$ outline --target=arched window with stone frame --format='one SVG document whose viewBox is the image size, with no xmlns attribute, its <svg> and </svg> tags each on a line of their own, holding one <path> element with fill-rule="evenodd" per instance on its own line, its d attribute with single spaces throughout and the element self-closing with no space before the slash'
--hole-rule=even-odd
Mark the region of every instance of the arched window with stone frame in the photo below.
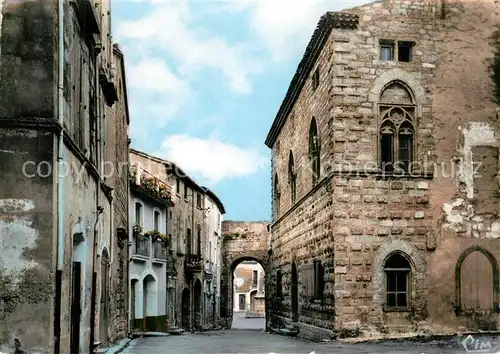
<svg viewBox="0 0 500 354">
<path fill-rule="evenodd" d="M 319 180 L 320 174 L 320 147 L 318 133 L 317 125 L 315 117 L 313 117 L 310 124 L 309 135 L 309 158 L 311 165 L 312 178 L 312 182 L 313 186 L 316 185 Z"/>
<path fill-rule="evenodd" d="M 291 150 L 289 154 L 288 169 L 288 181 L 290 185 L 291 201 L 292 207 L 296 202 L 296 173 L 294 163 L 294 159 L 292 151 Z"/>
<path fill-rule="evenodd" d="M 384 265 L 385 281 L 385 307 L 386 311 L 407 311 L 410 307 L 411 291 L 410 293 L 411 283 L 411 266 L 406 255 L 401 252 L 392 252 L 386 260 Z"/>
<path fill-rule="evenodd" d="M 416 153 L 415 145 L 416 128 L 416 119 L 417 107 L 415 103 L 411 89 L 403 82 L 397 80 L 391 82 L 385 86 L 380 95 L 379 107 L 379 157 L 380 167 L 383 172 L 410 173 Z"/>
<path fill-rule="evenodd" d="M 280 196 L 279 184 L 278 175 L 279 174 L 275 173 L 274 178 L 274 185 L 273 189 L 274 197 L 274 203 L 275 219 L 277 219 L 279 218 L 280 206 Z"/>
</svg>

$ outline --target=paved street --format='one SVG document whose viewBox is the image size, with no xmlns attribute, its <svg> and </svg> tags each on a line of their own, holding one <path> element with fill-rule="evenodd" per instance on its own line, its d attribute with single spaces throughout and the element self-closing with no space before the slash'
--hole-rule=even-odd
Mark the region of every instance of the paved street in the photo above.
<svg viewBox="0 0 500 354">
<path fill-rule="evenodd" d="M 309 354 L 313 352 L 317 354 L 338 353 L 363 353 L 378 354 L 413 353 L 418 354 L 465 353 L 456 343 L 446 342 L 415 343 L 409 342 L 403 342 L 363 344 L 317 343 L 306 342 L 298 339 L 252 330 L 230 330 L 224 331 L 198 333 L 179 336 L 157 337 L 140 338 L 134 341 L 130 345 L 123 353 L 128 354 L 161 354 L 168 353 L 199 354 L 242 353 L 261 354 L 274 353 L 278 354 L 293 353 Z"/>
<path fill-rule="evenodd" d="M 243 313 L 233 313 L 233 316 L 232 329 L 242 329 L 265 330 L 265 318 L 245 318 L 245 314 Z"/>
</svg>

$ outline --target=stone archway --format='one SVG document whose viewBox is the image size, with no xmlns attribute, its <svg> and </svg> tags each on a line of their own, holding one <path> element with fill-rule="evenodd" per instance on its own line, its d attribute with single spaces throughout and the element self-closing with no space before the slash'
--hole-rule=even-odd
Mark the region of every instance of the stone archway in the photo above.
<svg viewBox="0 0 500 354">
<path fill-rule="evenodd" d="M 232 324 L 233 316 L 233 276 L 236 266 L 244 261 L 256 261 L 263 267 L 265 276 L 264 280 L 265 286 L 266 329 L 269 330 L 270 324 L 268 293 L 268 280 L 270 272 L 269 259 L 269 239 L 268 224 L 261 222 L 242 222 L 224 221 L 222 225 L 223 248 L 222 253 L 221 284 L 221 296 L 220 309 L 221 319 L 225 327 L 230 328 Z"/>
</svg>

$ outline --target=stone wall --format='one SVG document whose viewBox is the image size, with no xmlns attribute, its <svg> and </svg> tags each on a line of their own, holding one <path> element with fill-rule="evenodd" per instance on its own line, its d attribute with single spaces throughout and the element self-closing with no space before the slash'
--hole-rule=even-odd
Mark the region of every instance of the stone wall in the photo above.
<svg viewBox="0 0 500 354">
<path fill-rule="evenodd" d="M 494 89 L 489 65 L 492 57 L 491 37 L 499 20 L 499 7 L 492 1 L 457 2 L 417 1 L 410 2 L 396 0 L 378 2 L 323 17 L 307 51 L 293 85 L 298 86 L 299 93 L 295 98 L 291 88 L 265 142 L 273 149 L 273 165 L 274 203 L 279 202 L 271 229 L 273 249 L 271 291 L 276 293 L 276 271 L 281 270 L 283 298 L 272 311 L 277 321 L 292 322 L 291 285 L 291 268 L 294 261 L 298 269 L 299 315 L 298 323 L 301 334 L 308 337 L 411 334 L 424 332 L 451 333 L 456 331 L 498 328 L 498 280 L 496 266 L 499 256 L 497 203 L 498 195 L 498 126 L 493 98 Z M 382 114 L 380 103 L 402 105 L 410 108 L 415 140 L 413 155 L 414 167 L 408 174 L 384 173 L 379 169 Z M 409 306 L 405 311 L 394 312 L 386 307 L 384 264 L 393 253 L 403 254 L 411 268 Z M 475 277 L 485 293 L 491 294 L 489 309 L 473 312 L 463 310 L 463 284 Z M 307 302 L 304 269 L 319 259 L 324 267 L 323 299 Z M 380 40 L 393 40 L 397 56 L 397 41 L 414 41 L 411 62 L 380 60 Z M 317 124 L 321 151 L 321 175 L 319 184 L 313 185 L 309 156 L 309 130 L 313 116 Z M 472 250 L 477 250 L 487 259 L 484 272 L 466 276 L 460 266 Z M 290 151 L 293 155 L 296 176 L 297 196 L 293 204 L 289 164 Z M 319 86 L 313 88 L 313 72 L 319 70 Z M 473 166 L 479 162 L 479 175 L 474 175 Z M 481 30 L 472 28 L 471 23 L 480 23 Z M 316 45 L 326 38 L 322 46 Z"/>
<path fill-rule="evenodd" d="M 222 247 L 221 286 L 221 318 L 225 320 L 227 328 L 231 326 L 232 321 L 233 301 L 238 301 L 233 298 L 233 274 L 237 265 L 246 260 L 250 260 L 257 261 L 263 268 L 266 275 L 269 270 L 269 240 L 268 223 L 263 222 L 222 221 L 222 236 L 223 242 Z M 268 278 L 267 275 L 265 279 L 266 285 L 266 309 L 268 308 L 267 285 Z M 270 326 L 266 325 L 267 329 Z"/>
</svg>

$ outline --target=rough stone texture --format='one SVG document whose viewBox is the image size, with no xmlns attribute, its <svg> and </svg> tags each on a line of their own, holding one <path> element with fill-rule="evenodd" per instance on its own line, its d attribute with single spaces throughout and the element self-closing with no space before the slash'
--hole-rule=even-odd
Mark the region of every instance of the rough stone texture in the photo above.
<svg viewBox="0 0 500 354">
<path fill-rule="evenodd" d="M 126 272 L 126 248 L 117 251 L 116 236 L 113 225 L 127 225 L 127 210 L 116 210 L 117 220 L 112 221 L 112 196 L 109 189 L 100 183 L 104 178 L 100 165 L 107 158 L 105 128 L 114 127 L 114 136 L 108 142 L 114 152 L 110 156 L 112 165 L 127 161 L 127 121 L 115 124 L 113 111 L 104 107 L 104 91 L 95 79 L 95 74 L 102 62 L 98 63 L 89 40 L 95 32 L 88 26 L 89 16 L 82 18 L 74 5 L 64 1 L 64 72 L 63 83 L 64 151 L 62 215 L 58 215 L 57 183 L 58 134 L 63 127 L 58 123 L 58 60 L 57 1 L 34 1 L 12 2 L 1 2 L 2 8 L 0 83 L 0 118 L 2 142 L 2 210 L 4 222 L 2 258 L 0 351 L 9 352 L 53 352 L 57 345 L 60 352 L 70 352 L 70 342 L 78 347 L 77 352 L 89 352 L 91 341 L 106 343 L 125 334 L 126 312 L 123 301 L 126 297 L 126 289 L 123 285 L 123 277 Z M 111 291 L 102 290 L 101 261 L 104 252 L 110 254 L 110 272 L 105 277 L 114 280 Z M 81 289 L 73 290 L 72 262 L 81 262 Z M 72 300 L 78 290 L 81 295 L 79 324 L 71 318 Z M 58 220 L 63 223 L 62 265 L 56 265 L 58 249 Z M 59 267 L 61 274 L 61 295 L 56 297 L 56 271 Z M 114 194 L 117 200 L 127 199 L 127 191 L 117 188 Z M 107 32 L 103 34 L 107 48 L 111 48 L 111 38 Z M 93 272 L 98 276 L 94 298 L 92 284 Z M 71 326 L 79 330 L 79 337 L 71 338 Z M 108 302 L 111 306 L 102 309 L 99 304 Z M 110 50 L 106 56 L 107 63 L 111 63 Z M 102 208 L 102 213 L 96 218 L 98 208 Z M 107 297 L 101 303 L 101 294 Z M 94 300 L 95 312 L 91 312 Z M 108 12 L 101 7 L 98 11 Z M 126 110 L 122 104 L 121 113 Z"/>
<path fill-rule="evenodd" d="M 358 27 L 332 28 L 321 51 L 307 72 L 301 71 L 307 78 L 296 101 L 284 101 L 292 109 L 281 127 L 278 117 L 266 142 L 273 150 L 273 184 L 279 188 L 279 200 L 273 199 L 275 214 L 271 228 L 273 256 L 269 295 L 275 293 L 275 276 L 278 269 L 282 272 L 283 299 L 273 309 L 273 320 L 291 322 L 291 265 L 294 261 L 298 269 L 299 299 L 299 334 L 307 337 L 344 336 L 372 336 L 425 333 L 446 333 L 464 330 L 498 329 L 498 279 L 495 274 L 478 272 L 475 276 L 493 286 L 490 308 L 480 312 L 465 312 L 456 307 L 460 296 L 456 266 L 471 246 L 477 248 L 491 260 L 494 269 L 500 256 L 498 207 L 498 119 L 493 101 L 494 90 L 489 66 L 493 51 L 490 38 L 500 21 L 498 4 L 493 1 L 415 1 L 385 0 L 345 11 L 359 16 Z M 418 163 L 411 176 L 381 176 L 378 166 L 379 153 L 378 132 L 380 121 L 378 103 L 389 97 L 405 104 L 409 99 L 414 103 L 416 136 L 414 160 Z M 405 312 L 385 311 L 383 264 L 392 251 L 407 255 L 411 265 L 410 308 Z M 304 294 L 302 268 L 314 260 L 321 260 L 324 266 L 324 299 L 316 302 L 307 301 Z M 379 61 L 379 39 L 415 41 L 412 63 Z M 321 181 L 314 187 L 308 155 L 308 134 L 312 116 L 316 119 L 321 150 Z M 288 173 L 288 161 L 292 150 L 296 172 L 297 198 L 293 206 Z M 401 82 L 412 97 L 394 96 L 395 91 L 383 90 L 392 82 Z M 312 74 L 317 67 L 320 72 L 319 88 L 312 89 Z M 478 161 L 482 163 L 479 176 L 473 173 Z"/>
<path fill-rule="evenodd" d="M 233 299 L 233 275 L 237 265 L 246 260 L 252 260 L 256 261 L 263 267 L 265 275 L 266 283 L 265 290 L 268 286 L 269 277 L 267 276 L 269 268 L 269 240 L 268 223 L 262 222 L 253 222 L 223 221 L 222 225 L 223 247 L 222 251 L 221 284 L 221 316 L 225 321 L 227 327 L 231 327 L 233 312 L 233 301 L 238 301 Z M 267 321 L 268 317 L 269 299 L 266 292 L 266 328 L 269 328 Z"/>
</svg>

